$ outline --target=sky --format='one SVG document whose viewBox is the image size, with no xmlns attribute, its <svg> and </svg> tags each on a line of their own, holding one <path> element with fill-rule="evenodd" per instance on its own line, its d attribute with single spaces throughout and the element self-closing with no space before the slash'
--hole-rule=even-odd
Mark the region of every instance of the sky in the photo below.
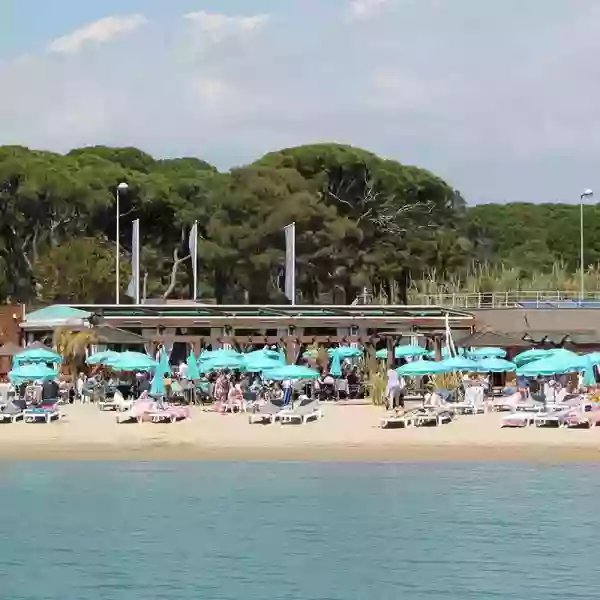
<svg viewBox="0 0 600 600">
<path fill-rule="evenodd" d="M 136 146 L 158 157 L 198 156 L 224 169 L 248 163 L 271 150 L 308 143 L 333 141 L 358 146 L 404 163 L 424 167 L 443 177 L 471 203 L 514 201 L 578 202 L 582 190 L 597 188 L 600 199 L 600 1 L 588 0 L 296 0 L 0 0 L 0 144 L 17 144 L 58 151 L 88 145 Z"/>
</svg>

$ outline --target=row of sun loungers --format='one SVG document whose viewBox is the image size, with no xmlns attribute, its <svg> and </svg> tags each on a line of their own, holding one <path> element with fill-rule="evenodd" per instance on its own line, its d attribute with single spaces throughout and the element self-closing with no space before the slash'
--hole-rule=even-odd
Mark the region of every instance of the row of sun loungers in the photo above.
<svg viewBox="0 0 600 600">
<path fill-rule="evenodd" d="M 186 420 L 190 418 L 190 411 L 188 406 L 162 405 L 156 402 L 148 400 L 136 400 L 129 409 L 119 413 L 117 416 L 117 423 L 124 423 L 133 422 L 142 423 L 146 421 L 157 423 L 174 423 L 178 421 Z"/>
<path fill-rule="evenodd" d="M 436 426 L 449 423 L 453 420 L 453 412 L 446 407 L 436 407 L 434 408 L 420 407 L 396 412 L 388 414 L 381 420 L 381 428 L 399 428 L 429 426 Z"/>
<path fill-rule="evenodd" d="M 48 423 L 59 420 L 62 416 L 57 406 L 57 403 L 42 405 L 28 408 L 25 402 L 20 400 L 12 400 L 0 410 L 0 423 L 15 423 L 20 420 L 22 420 L 27 423 L 38 423 L 36 422 Z"/>
<path fill-rule="evenodd" d="M 271 402 L 268 402 L 261 406 L 257 406 L 255 412 L 249 415 L 249 423 L 253 424 L 257 423 L 262 424 L 272 424 L 276 422 L 283 424 L 294 424 L 292 423 L 304 424 L 312 420 L 319 420 L 323 415 L 319 407 L 318 401 L 308 399 L 299 403 L 296 407 L 288 406 L 279 406 Z"/>
</svg>

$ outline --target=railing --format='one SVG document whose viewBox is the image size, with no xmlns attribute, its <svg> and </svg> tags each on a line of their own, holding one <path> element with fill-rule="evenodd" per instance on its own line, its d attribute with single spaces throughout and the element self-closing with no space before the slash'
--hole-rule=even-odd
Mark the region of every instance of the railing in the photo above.
<svg viewBox="0 0 600 600">
<path fill-rule="evenodd" d="M 582 295 L 578 292 L 560 291 L 524 291 L 520 292 L 461 293 L 445 294 L 410 294 L 409 300 L 410 304 L 433 306 L 442 306 L 460 309 L 525 308 L 600 308 L 600 292 L 587 292 Z"/>
</svg>

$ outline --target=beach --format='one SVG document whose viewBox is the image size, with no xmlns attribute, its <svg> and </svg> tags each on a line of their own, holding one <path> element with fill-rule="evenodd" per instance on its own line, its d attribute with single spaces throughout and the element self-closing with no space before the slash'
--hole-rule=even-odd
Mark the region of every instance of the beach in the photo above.
<svg viewBox="0 0 600 600">
<path fill-rule="evenodd" d="M 191 420 L 172 424 L 117 424 L 115 412 L 102 412 L 94 405 L 63 406 L 64 418 L 50 424 L 7 424 L 0 426 L 0 460 L 269 460 L 376 461 L 527 461 L 557 463 L 576 461 L 600 461 L 600 429 L 578 430 L 547 428 L 501 429 L 502 412 L 457 417 L 453 423 L 437 427 L 382 430 L 379 425 L 383 409 L 367 405 L 348 406 L 333 404 L 323 405 L 323 419 L 303 425 L 249 425 L 247 414 L 223 415 L 193 407 Z"/>
</svg>

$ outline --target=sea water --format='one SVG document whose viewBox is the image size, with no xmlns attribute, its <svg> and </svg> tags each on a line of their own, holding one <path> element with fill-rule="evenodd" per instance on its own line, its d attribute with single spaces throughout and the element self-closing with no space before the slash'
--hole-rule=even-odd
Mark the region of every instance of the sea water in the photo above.
<svg viewBox="0 0 600 600">
<path fill-rule="evenodd" d="M 8 600 L 352 600 L 356 599 L 475 600 L 600 599 L 600 533 L 599 528 L 600 468 L 589 466 L 550 467 L 521 464 L 450 464 L 194 463 L 38 463 L 0 464 L 0 598 Z"/>
</svg>

